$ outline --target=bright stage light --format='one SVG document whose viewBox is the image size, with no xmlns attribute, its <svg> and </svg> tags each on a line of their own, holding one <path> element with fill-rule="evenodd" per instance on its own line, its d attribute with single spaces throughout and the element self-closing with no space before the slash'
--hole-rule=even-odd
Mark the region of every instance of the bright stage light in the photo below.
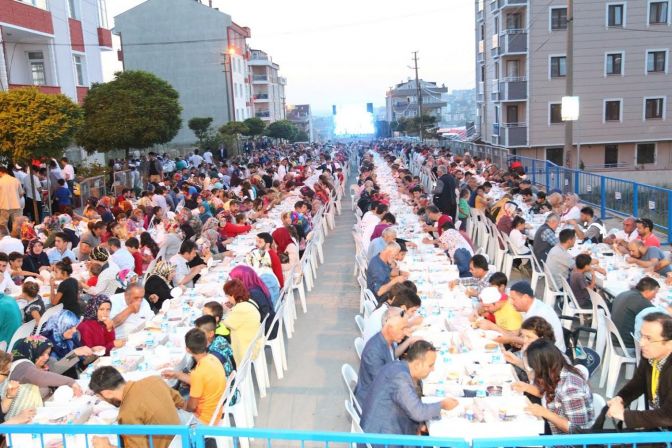
<svg viewBox="0 0 672 448">
<path fill-rule="evenodd" d="M 337 113 L 334 117 L 335 127 L 335 135 L 366 135 L 375 133 L 374 120 L 373 114 L 367 112 L 365 104 L 337 106 Z"/>
</svg>

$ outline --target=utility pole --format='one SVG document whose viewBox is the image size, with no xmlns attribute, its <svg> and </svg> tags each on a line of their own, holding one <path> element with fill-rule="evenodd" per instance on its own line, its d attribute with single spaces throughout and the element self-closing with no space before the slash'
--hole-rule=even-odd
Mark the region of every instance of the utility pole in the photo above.
<svg viewBox="0 0 672 448">
<path fill-rule="evenodd" d="M 565 96 L 573 96 L 573 49 L 573 23 L 574 19 L 573 8 L 573 0 L 567 0 L 567 37 L 566 60 L 566 87 Z M 565 123 L 564 158 L 566 161 L 573 149 L 573 121 L 567 120 Z M 577 169 L 580 165 L 580 160 L 577 160 L 575 165 Z M 577 159 L 579 156 L 577 153 Z"/>
<path fill-rule="evenodd" d="M 422 112 L 422 95 L 419 78 L 418 71 L 418 51 L 413 51 L 413 56 L 415 76 L 416 91 L 417 99 L 417 111 L 419 119 L 420 136 L 421 142 L 424 142 L 424 126 Z"/>
</svg>

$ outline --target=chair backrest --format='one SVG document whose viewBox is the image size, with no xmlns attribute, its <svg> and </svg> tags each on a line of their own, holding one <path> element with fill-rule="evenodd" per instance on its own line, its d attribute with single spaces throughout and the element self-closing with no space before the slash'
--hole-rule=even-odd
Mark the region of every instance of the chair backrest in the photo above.
<svg viewBox="0 0 672 448">
<path fill-rule="evenodd" d="M 359 416 L 357 414 L 353 406 L 349 400 L 345 400 L 345 407 L 347 412 L 351 419 L 352 423 L 352 432 L 357 433 L 364 433 L 363 429 L 361 428 Z M 372 448 L 371 444 L 366 443 L 364 444 L 358 444 L 359 446 L 363 445 L 367 448 Z"/>
<path fill-rule="evenodd" d="M 561 282 L 563 290 L 565 294 L 565 296 L 569 299 L 565 302 L 565 306 L 571 306 L 575 309 L 581 309 L 581 308 L 567 280 L 561 277 Z M 563 310 L 563 314 L 569 314 L 565 313 Z"/>
<path fill-rule="evenodd" d="M 530 256 L 531 254 L 533 268 L 538 275 L 543 275 L 545 278 L 545 274 L 540 262 L 539 261 L 534 253 L 534 251 L 530 251 Z"/>
<path fill-rule="evenodd" d="M 36 325 L 35 319 L 23 324 L 19 327 L 18 327 L 7 346 L 7 351 L 11 352 L 15 343 L 21 339 L 25 338 L 31 335 L 35 329 Z"/>
<path fill-rule="evenodd" d="M 41 331 L 48 319 L 54 315 L 59 313 L 63 308 L 63 303 L 58 304 L 53 306 L 47 309 L 41 317 L 36 329 L 34 333 L 39 335 Z"/>
<path fill-rule="evenodd" d="M 227 400 L 227 398 L 231 393 L 235 386 L 236 387 L 235 380 L 237 372 L 233 371 L 227 379 L 227 383 L 225 389 L 220 398 L 213 414 L 210 421 L 209 426 L 215 426 L 219 424 L 223 414 L 224 414 L 224 404 Z"/>
<path fill-rule="evenodd" d="M 358 381 L 358 376 L 355 370 L 351 365 L 346 363 L 342 365 L 341 371 L 343 380 L 350 397 L 350 400 L 353 404 L 355 409 L 359 415 L 361 412 L 361 408 L 354 394 L 354 390 L 356 385 Z"/>
<path fill-rule="evenodd" d="M 624 357 L 629 357 L 629 352 L 625 345 L 616 325 L 614 323 L 610 318 L 605 316 L 604 318 L 609 334 L 607 337 L 607 346 L 615 349 L 613 341 L 614 337 L 615 338 L 619 347 L 622 351 Z"/>
<path fill-rule="evenodd" d="M 593 399 L 593 407 L 595 411 L 596 414 L 600 412 L 606 405 L 607 404 L 605 398 L 601 395 L 597 393 L 593 393 L 592 397 Z"/>
<path fill-rule="evenodd" d="M 543 263 L 544 273 L 545 273 L 546 281 L 545 283 L 549 289 L 553 292 L 557 293 L 561 292 L 560 289 L 559 285 L 556 284 L 555 279 L 553 275 L 548 267 L 545 263 Z"/>
<path fill-rule="evenodd" d="M 364 316 L 367 317 L 376 309 L 376 305 L 370 300 L 366 299 L 363 304 L 364 312 Z"/>
<path fill-rule="evenodd" d="M 362 337 L 356 337 L 354 341 L 354 346 L 359 359 L 361 360 L 362 354 L 364 347 L 365 343 Z"/>
<path fill-rule="evenodd" d="M 368 289 L 366 279 L 363 272 L 362 274 L 361 271 L 357 278 L 358 283 L 360 287 L 360 291 L 363 296 L 364 292 L 365 291 Z"/>
<path fill-rule="evenodd" d="M 361 334 L 363 334 L 364 333 L 365 325 L 363 316 L 358 314 L 359 315 L 355 315 L 354 319 L 359 329 Z"/>
<path fill-rule="evenodd" d="M 605 315 L 610 318 L 611 316 L 610 310 L 608 305 L 602 296 L 597 292 L 589 288 L 588 290 L 593 308 L 593 315 L 597 314 L 596 313 L 597 309 L 603 310 Z"/>
<path fill-rule="evenodd" d="M 267 342 L 269 340 L 276 339 L 270 337 L 273 330 L 277 325 L 277 330 L 276 337 L 282 337 L 283 317 L 284 308 L 285 304 L 283 302 L 276 312 L 274 317 L 269 327 L 268 332 L 265 333 L 264 338 Z"/>
</svg>

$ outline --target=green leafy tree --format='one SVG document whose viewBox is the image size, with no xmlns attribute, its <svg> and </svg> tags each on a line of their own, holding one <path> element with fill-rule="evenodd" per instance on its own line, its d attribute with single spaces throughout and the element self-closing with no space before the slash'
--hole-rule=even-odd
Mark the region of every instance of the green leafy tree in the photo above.
<svg viewBox="0 0 672 448">
<path fill-rule="evenodd" d="M 308 142 L 310 139 L 309 135 L 304 131 L 302 130 L 297 129 L 297 131 L 292 137 L 290 140 L 292 143 L 297 142 Z"/>
<path fill-rule="evenodd" d="M 213 119 L 212 117 L 192 117 L 188 122 L 188 127 L 193 131 L 195 135 L 198 139 L 200 144 L 207 137 L 211 129 L 211 126 Z"/>
<path fill-rule="evenodd" d="M 117 72 L 113 81 L 92 86 L 84 101 L 85 123 L 77 135 L 77 142 L 89 152 L 100 151 L 105 152 L 115 149 L 124 149 L 127 155 L 131 148 L 143 149 L 155 145 L 169 142 L 177 135 L 182 123 L 180 116 L 182 109 L 180 105 L 178 92 L 167 82 L 150 73 L 142 71 Z"/>
<path fill-rule="evenodd" d="M 34 87 L 0 92 L 0 154 L 14 161 L 23 163 L 29 166 L 32 173 L 32 160 L 43 158 L 57 158 L 63 155 L 63 151 L 71 142 L 78 128 L 82 123 L 82 109 L 65 95 L 55 95 L 43 94 Z M 37 202 L 33 202 L 35 206 L 34 215 L 38 217 Z M 35 185 L 30 186 L 35 190 Z"/>
<path fill-rule="evenodd" d="M 252 137 L 262 136 L 266 127 L 266 123 L 261 119 L 257 117 L 252 117 L 244 120 L 243 124 L 247 127 L 247 131 L 244 135 Z"/>
<path fill-rule="evenodd" d="M 238 135 L 245 134 L 249 131 L 247 127 L 244 123 L 235 121 L 231 121 L 219 127 L 219 131 L 221 134 L 228 135 L 236 136 Z"/>
<path fill-rule="evenodd" d="M 290 140 L 297 134 L 298 130 L 294 124 L 287 120 L 282 120 L 271 123 L 267 128 L 266 133 L 269 137 L 281 139 Z"/>
</svg>

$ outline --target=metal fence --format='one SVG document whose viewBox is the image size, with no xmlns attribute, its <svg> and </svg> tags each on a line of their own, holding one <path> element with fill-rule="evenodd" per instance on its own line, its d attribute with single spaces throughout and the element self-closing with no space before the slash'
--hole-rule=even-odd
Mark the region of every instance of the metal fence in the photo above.
<svg viewBox="0 0 672 448">
<path fill-rule="evenodd" d="M 2 432 L 7 435 L 7 446 L 13 448 L 45 448 L 58 445 L 64 448 L 88 448 L 93 446 L 91 438 L 95 436 L 110 436 L 115 446 L 121 446 L 121 436 L 149 436 L 149 447 L 153 448 L 156 444 L 152 436 L 178 436 L 168 448 L 206 448 L 206 439 L 214 438 L 220 446 L 232 446 L 290 447 L 351 448 L 355 446 L 398 447 L 492 448 L 501 447 L 609 446 L 624 445 L 635 447 L 641 445 L 672 446 L 672 432 L 649 432 L 559 435 L 551 436 L 496 438 L 477 438 L 470 440 L 459 438 L 445 438 L 399 435 L 301 431 L 268 429 L 198 426 L 93 425 L 3 425 Z"/>
<path fill-rule="evenodd" d="M 468 142 L 454 141 L 449 145 L 454 153 L 461 154 L 468 152 L 472 155 L 490 159 L 500 168 L 506 167 L 515 160 L 520 161 L 532 183 L 549 192 L 556 190 L 565 193 L 576 193 L 583 203 L 594 206 L 603 220 L 610 214 L 623 217 L 630 216 L 648 218 L 653 221 L 656 229 L 666 234 L 668 238 L 668 244 L 672 242 L 672 190 L 655 186 L 559 166 L 549 161 L 508 154 L 508 149 L 484 145 L 480 145 Z"/>
<path fill-rule="evenodd" d="M 76 206 L 83 207 L 91 197 L 99 198 L 107 194 L 106 178 L 105 174 L 100 176 L 91 177 L 78 182 L 79 186 L 81 204 L 76 204 Z"/>
</svg>

